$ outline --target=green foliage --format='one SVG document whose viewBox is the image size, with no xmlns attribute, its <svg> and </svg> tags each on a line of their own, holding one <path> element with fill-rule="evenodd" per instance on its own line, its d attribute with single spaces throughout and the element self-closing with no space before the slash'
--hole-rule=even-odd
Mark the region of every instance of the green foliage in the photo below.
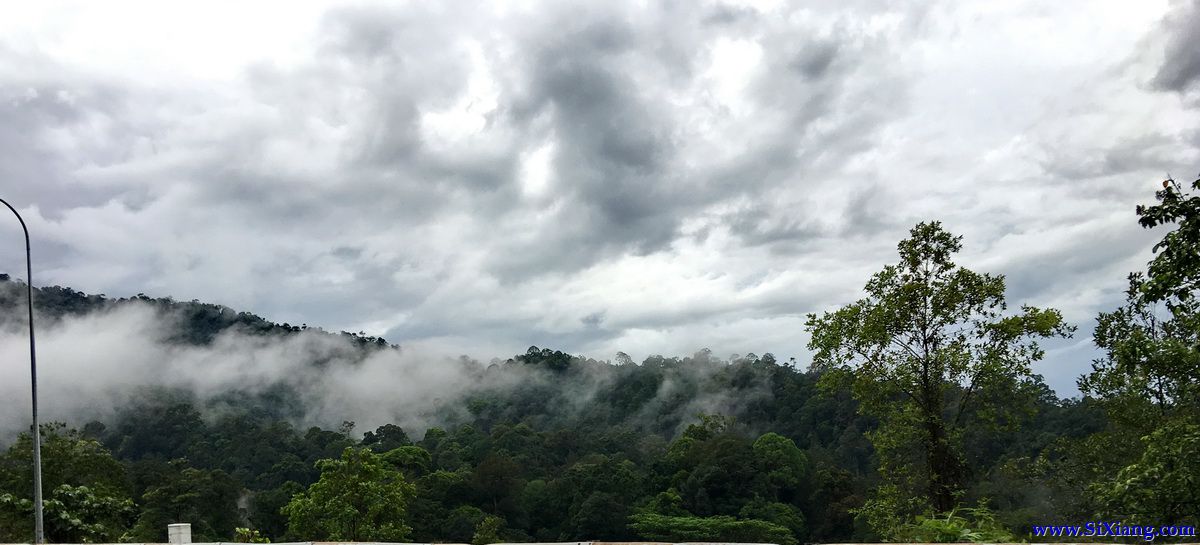
<svg viewBox="0 0 1200 545">
<path fill-rule="evenodd" d="M 112 453 L 96 440 L 83 437 L 78 431 L 66 428 L 65 424 L 53 422 L 41 425 L 42 479 L 44 490 L 53 490 L 64 484 L 88 487 L 106 492 L 125 492 L 128 485 L 125 469 Z M 32 490 L 32 436 L 23 432 L 17 440 L 0 458 L 0 482 L 5 489 Z"/>
<path fill-rule="evenodd" d="M 802 538 L 808 535 L 804 514 L 795 505 L 777 502 L 771 502 L 758 498 L 744 506 L 739 512 L 738 518 L 752 520 L 761 520 L 787 528 L 796 538 Z"/>
<path fill-rule="evenodd" d="M 546 348 L 539 349 L 537 346 L 531 346 L 524 355 L 518 356 L 516 360 L 526 365 L 539 366 L 555 372 L 563 372 L 570 368 L 573 363 L 577 362 L 577 358 L 563 352 Z"/>
<path fill-rule="evenodd" d="M 399 471 L 388 468 L 379 455 L 373 453 L 368 449 L 346 448 L 339 459 L 326 459 L 318 462 L 317 467 L 321 473 L 320 478 L 303 493 L 296 495 L 282 510 L 289 520 L 289 531 L 303 540 L 310 541 L 326 540 L 349 541 L 406 541 L 412 529 L 405 523 L 407 507 L 415 492 L 414 486 L 407 482 Z"/>
<path fill-rule="evenodd" d="M 1148 301 L 1146 297 L 1147 280 L 1138 273 L 1130 276 L 1125 306 L 1099 315 L 1094 335 L 1095 342 L 1104 352 L 1104 357 L 1093 362 L 1093 371 L 1079 380 L 1080 390 L 1102 400 L 1114 422 L 1126 429 L 1147 432 L 1175 417 L 1195 414 L 1200 407 L 1200 384 L 1196 379 L 1200 374 L 1200 316 L 1191 302 L 1174 305 L 1174 310 L 1165 310 L 1160 302 Z"/>
<path fill-rule="evenodd" d="M 159 476 L 156 483 L 147 488 L 141 499 L 142 508 L 136 523 L 129 533 L 129 540 L 140 542 L 165 542 L 167 525 L 182 521 L 191 522 L 193 538 L 198 542 L 226 541 L 233 537 L 235 529 L 241 521 L 237 508 L 237 500 L 241 493 L 241 486 L 223 470 L 208 470 L 191 467 L 183 460 L 177 460 L 168 464 L 165 473 Z"/>
<path fill-rule="evenodd" d="M 774 433 L 768 433 L 763 435 L 754 442 L 752 447 L 756 461 L 758 486 L 766 492 L 768 497 L 776 501 L 784 500 L 789 501 L 802 495 L 804 486 L 808 478 L 808 461 L 805 455 L 796 445 L 794 441 Z"/>
<path fill-rule="evenodd" d="M 47 493 L 43 501 L 44 525 L 47 539 L 60 542 L 101 542 L 118 540 L 129 526 L 135 514 L 124 467 L 98 442 L 84 437 L 60 423 L 42 425 L 43 488 Z M 32 539 L 33 502 L 29 495 L 32 488 L 32 437 L 28 434 L 23 434 L 0 458 L 0 542 L 24 542 Z"/>
<path fill-rule="evenodd" d="M 271 543 L 270 539 L 265 537 L 257 530 L 244 527 L 235 528 L 235 542 L 240 543 Z"/>
<path fill-rule="evenodd" d="M 1105 355 L 1094 362 L 1092 372 L 1079 380 L 1080 390 L 1096 399 L 1109 415 L 1110 427 L 1071 445 L 1068 457 L 1043 462 L 1051 471 L 1083 473 L 1081 491 L 1092 514 L 1107 518 L 1149 518 L 1167 523 L 1192 520 L 1200 515 L 1200 497 L 1196 492 L 1200 477 L 1200 434 L 1200 305 L 1200 196 L 1190 194 L 1171 179 L 1155 194 L 1158 205 L 1136 207 L 1140 225 L 1147 228 L 1173 226 L 1154 247 L 1155 255 L 1145 274 L 1131 273 L 1124 306 L 1098 317 L 1094 339 Z M 1199 179 L 1190 186 L 1192 190 L 1200 189 Z"/>
<path fill-rule="evenodd" d="M 590 539 L 584 536 L 602 536 L 607 540 L 628 540 L 631 536 L 622 528 L 632 510 L 618 493 L 593 491 L 569 511 L 569 517 L 564 525 L 564 536 L 575 539 Z"/>
<path fill-rule="evenodd" d="M 682 505 L 682 499 L 677 490 L 672 487 L 666 491 L 659 493 L 650 500 L 643 509 L 644 512 L 669 516 L 687 516 L 690 514 Z"/>
<path fill-rule="evenodd" d="M 1148 432 L 1174 418 L 1194 418 L 1200 414 L 1200 327 L 1200 300 L 1196 297 L 1200 283 L 1200 197 L 1184 193 L 1179 185 L 1169 180 L 1156 195 L 1159 205 L 1138 207 L 1139 223 L 1147 228 L 1175 225 L 1154 247 L 1156 255 L 1148 265 L 1146 274 L 1130 274 L 1125 306 L 1112 312 L 1099 314 L 1094 339 L 1106 355 L 1094 363 L 1092 372 L 1080 380 L 1081 390 L 1104 401 L 1114 422 L 1126 428 Z M 1200 188 L 1198 180 L 1192 184 L 1193 189 Z"/>
<path fill-rule="evenodd" d="M 248 516 L 248 522 L 265 535 L 280 538 L 286 536 L 287 528 L 287 518 L 281 511 L 283 507 L 289 503 L 292 497 L 304 491 L 305 487 L 295 481 L 287 481 L 278 487 L 256 492 L 251 498 Z"/>
<path fill-rule="evenodd" d="M 473 541 L 476 530 L 488 515 L 482 509 L 469 505 L 460 505 L 452 510 L 444 520 L 440 521 L 441 526 L 438 530 L 438 535 L 445 535 L 445 539 L 460 543 Z"/>
<path fill-rule="evenodd" d="M 632 515 L 630 527 L 641 537 L 648 540 L 674 542 L 732 542 L 755 543 L 775 543 L 781 545 L 797 545 L 798 541 L 786 527 L 760 520 L 739 520 L 729 516 L 698 517 L 690 516 L 681 517 L 646 513 Z"/>
<path fill-rule="evenodd" d="M 1181 185 L 1169 179 L 1163 183 L 1163 189 L 1154 195 L 1160 204 L 1149 206 L 1137 206 L 1138 223 L 1147 229 L 1167 225 L 1174 225 L 1175 229 L 1167 233 L 1153 248 L 1157 256 L 1148 264 L 1148 281 L 1142 290 L 1147 300 L 1156 301 L 1169 300 L 1181 305 L 1194 300 L 1196 292 L 1200 287 L 1200 238 L 1200 195 L 1187 194 Z M 1191 190 L 1200 190 L 1200 178 L 1191 184 Z"/>
<path fill-rule="evenodd" d="M 976 415 L 989 422 L 1017 422 L 1039 384 L 1030 366 L 1044 355 L 1036 339 L 1070 335 L 1058 310 L 1023 307 L 1019 314 L 1006 314 L 1004 278 L 976 273 L 953 263 L 952 256 L 961 250 L 961 239 L 944 230 L 938 222 L 918 224 L 898 246 L 900 261 L 875 274 L 865 286 L 866 297 L 835 311 L 809 315 L 806 327 L 813 334 L 808 347 L 815 351 L 813 367 L 826 372 L 826 389 L 850 386 L 863 412 L 881 419 L 881 426 L 870 435 L 880 459 L 880 472 L 887 485 L 906 498 L 921 498 L 937 511 L 950 510 L 966 485 L 967 473 L 961 442 L 967 419 Z"/>
<path fill-rule="evenodd" d="M 416 495 L 410 506 L 409 513 L 413 528 L 413 540 L 420 542 L 428 542 L 438 540 L 447 540 L 457 542 L 465 542 L 470 540 L 475 526 L 483 515 L 481 511 L 472 506 L 478 512 L 478 516 L 473 515 L 465 517 L 456 512 L 471 496 L 469 480 L 470 475 L 466 471 L 454 472 L 443 470 L 436 470 L 416 480 Z"/>
<path fill-rule="evenodd" d="M 1154 520 L 1166 525 L 1193 521 L 1200 513 L 1200 425 L 1171 422 L 1142 439 L 1145 449 L 1137 461 L 1125 467 L 1112 479 L 1100 480 L 1091 484 L 1091 490 L 1109 512 L 1123 520 Z"/>
<path fill-rule="evenodd" d="M 88 543 L 116 542 L 135 513 L 133 502 L 126 498 L 98 494 L 88 487 L 63 484 L 54 489 L 43 501 L 44 527 L 48 539 L 59 542 Z M 20 498 L 8 493 L 0 493 L 0 520 L 5 520 L 5 526 L 19 526 L 19 521 L 30 522 L 34 515 L 33 503 L 30 499 Z M 4 534 L 25 536 L 32 535 L 32 524 L 26 524 L 22 531 L 13 532 L 11 527 L 4 530 Z"/>
<path fill-rule="evenodd" d="M 385 452 L 382 456 L 383 461 L 403 473 L 407 478 L 414 479 L 428 472 L 432 465 L 432 458 L 429 452 L 418 446 L 402 446 Z"/>
<path fill-rule="evenodd" d="M 444 429 L 430 429 L 418 443 L 375 454 L 383 468 L 401 474 L 416 487 L 402 519 L 416 542 L 469 542 L 486 516 L 503 518 L 505 540 L 636 540 L 627 517 L 638 511 L 678 517 L 716 516 L 763 520 L 787 528 L 798 540 L 845 541 L 864 536 L 847 511 L 861 506 L 874 476 L 867 463 L 872 451 L 862 435 L 873 421 L 858 414 L 848 393 L 816 396 L 818 376 L 751 355 L 724 362 L 702 352 L 692 359 L 653 358 L 627 369 L 598 365 L 577 376 L 589 362 L 554 378 L 567 390 L 644 382 L 655 387 L 636 395 L 614 391 L 572 411 L 546 412 L 559 404 L 529 403 L 523 387 L 489 395 L 488 409 L 465 420 L 447 419 Z M 208 408 L 179 391 L 144 391 L 108 425 L 94 422 L 85 426 L 92 450 L 98 438 L 121 455 L 113 464 L 98 458 L 70 472 L 93 480 L 75 486 L 119 482 L 138 503 L 137 525 L 121 524 L 113 536 L 161 542 L 167 522 L 192 521 L 197 539 L 232 540 L 239 526 L 250 526 L 276 541 L 300 540 L 281 510 L 322 476 L 314 462 L 339 456 L 350 445 L 379 449 L 379 440 L 362 446 L 342 430 L 297 429 L 275 418 L 286 412 L 269 408 L 290 404 L 291 395 L 278 391 L 265 398 L 223 399 L 219 418 L 199 418 Z M 665 410 L 682 414 L 699 396 L 730 396 L 741 400 L 730 415 L 708 414 L 666 419 L 657 411 L 678 392 L 680 405 Z M 14 483 L 11 490 L 15 498 L 28 497 L 28 483 Z M 616 406 L 628 407 L 627 420 L 609 421 Z M 510 371 L 551 373 L 511 363 Z M 672 383 L 670 393 L 658 395 L 659 379 Z M 15 472 L 28 471 L 28 459 L 13 463 Z M 22 514 L 13 520 L 22 528 L 30 525 Z M 777 431 L 750 436 L 748 429 Z M 567 396 L 547 390 L 537 396 Z"/>
<path fill-rule="evenodd" d="M 690 447 L 682 458 L 671 481 L 681 494 L 685 508 L 690 512 L 704 516 L 723 514 L 730 515 L 735 514 L 742 504 L 756 497 L 755 483 L 758 476 L 755 466 L 756 462 L 751 444 L 746 438 L 732 434 L 722 434 L 703 441 L 692 442 Z"/>
<path fill-rule="evenodd" d="M 993 512 L 981 501 L 976 508 L 957 508 L 943 514 L 934 516 L 920 515 L 910 522 L 899 527 L 892 538 L 897 541 L 912 543 L 959 543 L 966 542 L 979 543 L 1016 542 L 1016 538 L 1010 531 L 998 523 Z"/>
<path fill-rule="evenodd" d="M 487 545 L 492 543 L 496 543 L 501 541 L 500 533 L 504 525 L 504 521 L 499 517 L 492 515 L 488 515 L 482 519 L 476 527 L 471 541 L 471 545 Z"/>
<path fill-rule="evenodd" d="M 386 424 L 379 427 L 373 432 L 366 432 L 361 443 L 366 446 L 377 452 L 387 452 L 402 447 L 408 446 L 413 443 L 402 428 L 393 424 Z"/>
</svg>

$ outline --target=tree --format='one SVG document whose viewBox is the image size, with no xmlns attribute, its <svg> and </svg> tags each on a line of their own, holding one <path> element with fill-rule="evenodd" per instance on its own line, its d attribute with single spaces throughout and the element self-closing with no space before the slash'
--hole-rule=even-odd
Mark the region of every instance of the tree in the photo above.
<svg viewBox="0 0 1200 545">
<path fill-rule="evenodd" d="M 1105 355 L 1093 362 L 1091 372 L 1078 380 L 1081 392 L 1101 400 L 1113 423 L 1125 431 L 1140 435 L 1150 432 L 1174 418 L 1194 412 L 1200 405 L 1200 350 L 1196 349 L 1200 341 L 1199 315 L 1191 307 L 1191 302 L 1180 302 L 1170 311 L 1159 301 L 1148 299 L 1146 288 L 1150 283 L 1142 274 L 1130 274 L 1125 305 L 1111 312 L 1098 315 L 1093 340 Z"/>
<path fill-rule="evenodd" d="M 302 541 L 306 536 L 289 533 L 289 516 L 281 511 L 322 477 L 316 461 L 341 458 L 346 447 L 370 448 L 384 469 L 400 474 L 417 489 L 402 514 L 379 519 L 411 525 L 410 541 L 427 542 L 514 541 L 552 542 L 575 539 L 635 539 L 630 514 L 661 515 L 641 529 L 676 538 L 771 541 L 858 542 L 880 541 L 862 507 L 881 481 L 875 466 L 925 468 L 920 414 L 902 429 L 861 410 L 849 383 L 822 397 L 819 384 L 834 385 L 834 373 L 800 369 L 760 350 L 724 359 L 705 349 L 686 357 L 649 356 L 641 365 L 614 365 L 538 348 L 532 356 L 485 366 L 458 360 L 475 386 L 417 409 L 423 419 L 447 423 L 445 429 L 430 428 L 411 446 L 400 428 L 383 422 L 360 442 L 349 427 L 294 427 L 312 408 L 301 384 L 289 381 L 264 388 L 235 388 L 210 397 L 154 387 L 141 389 L 108 420 L 87 424 L 81 438 L 101 440 L 112 456 L 95 443 L 44 442 L 47 529 L 60 540 L 163 540 L 167 522 L 190 521 L 197 541 L 231 539 L 247 526 L 276 541 Z M 989 497 L 996 521 L 1012 530 L 1047 521 L 1166 519 L 1190 510 L 1196 446 L 1183 415 L 1189 412 L 1179 361 L 1163 354 L 1152 361 L 1181 380 L 1158 401 L 1149 387 L 1132 396 L 1151 419 L 1128 413 L 1141 427 L 1114 426 L 1107 436 L 1087 437 L 1109 424 L 1101 404 L 1116 406 L 1095 396 L 1067 404 L 1039 385 L 1036 416 L 1016 430 L 977 425 L 1012 390 L 979 386 L 963 411 L 961 439 L 947 429 L 967 476 L 964 502 Z M 22 530 L 12 541 L 28 541 L 31 530 L 29 437 L 19 440 L 21 457 L 0 457 L 1 492 L 12 495 L 10 526 L 0 513 L 0 527 Z M 281 330 L 258 327 L 262 320 L 227 310 L 206 319 L 198 312 L 179 327 L 196 330 L 169 337 L 203 341 L 231 326 L 269 339 Z M 960 539 L 980 533 L 979 517 L 962 508 L 898 526 Z M 134 498 L 140 511 L 136 533 L 127 531 L 130 523 L 105 523 L 108 538 L 93 530 L 103 497 Z M 340 351 L 321 355 L 304 374 L 340 373 L 359 360 Z M 899 499 L 920 495 L 930 511 L 927 481 L 903 482 L 891 477 L 884 481 Z M 1092 457 L 1070 459 L 1057 441 L 1084 437 Z M 11 296 L 0 281 L 0 311 L 15 305 L 23 313 L 24 289 Z M 1121 354 L 1144 350 L 1115 327 L 1111 338 L 1124 343 Z M 956 402 L 966 390 L 966 382 L 947 387 L 947 402 Z M 1070 467 L 1043 465 L 1042 454 L 1070 461 Z M 1154 385 L 1114 374 L 1112 384 Z M 100 493 L 104 482 L 129 492 L 110 496 Z M 1157 317 L 1170 317 L 1166 305 L 1156 302 Z M 55 487 L 67 484 L 59 511 Z M 1090 483 L 1114 493 L 1087 494 Z M 22 313 L 0 312 L 0 322 Z M 165 301 L 161 309 L 187 311 Z M 726 414 L 695 417 L 699 410 Z M 1096 518 L 1097 513 L 1134 514 Z"/>
<path fill-rule="evenodd" d="M 1101 516 L 1156 517 L 1167 523 L 1193 519 L 1200 514 L 1200 496 L 1195 492 L 1200 481 L 1200 460 L 1195 456 L 1200 448 L 1200 296 L 1200 199 L 1169 178 L 1155 195 L 1158 205 L 1136 207 L 1139 223 L 1147 229 L 1174 225 L 1153 248 L 1155 254 L 1144 273 L 1131 273 L 1124 306 L 1098 316 L 1094 339 L 1105 355 L 1095 361 L 1091 372 L 1078 380 L 1082 392 L 1099 400 L 1112 422 L 1109 428 L 1076 445 L 1075 458 L 1093 462 L 1090 471 L 1098 478 L 1086 489 Z M 1112 456 L 1111 437 L 1124 439 L 1124 446 Z M 1200 180 L 1194 181 L 1190 189 L 1200 191 Z M 1141 445 L 1127 439 L 1142 436 Z"/>
<path fill-rule="evenodd" d="M 640 495 L 643 486 L 635 464 L 628 460 L 623 460 L 593 453 L 569 467 L 560 478 L 554 482 L 553 497 L 565 506 L 561 537 L 565 539 L 585 539 L 622 540 L 632 537 L 627 529 L 627 518 L 631 511 L 630 507 Z"/>
<path fill-rule="evenodd" d="M 772 432 L 762 435 L 752 445 L 758 468 L 757 477 L 759 488 L 765 492 L 767 497 L 775 501 L 791 501 L 800 495 L 808 474 L 808 459 L 796 445 L 794 441 Z"/>
<path fill-rule="evenodd" d="M 461 505 L 447 512 L 445 517 L 437 522 L 436 534 L 439 541 L 443 540 L 453 543 L 469 543 L 473 540 L 480 525 L 489 516 L 483 510 L 471 505 Z"/>
<path fill-rule="evenodd" d="M 504 527 L 504 519 L 494 515 L 486 515 L 476 526 L 475 531 L 471 541 L 471 545 L 486 545 L 499 542 L 501 539 L 500 534 Z"/>
<path fill-rule="evenodd" d="M 892 497 L 884 510 L 895 514 L 897 501 L 907 503 L 907 510 L 918 511 L 929 508 L 942 512 L 953 508 L 967 477 L 960 444 L 966 417 L 973 412 L 1001 413 L 1019 406 L 1018 399 L 1034 390 L 1038 380 L 1030 366 L 1044 355 L 1035 339 L 1070 335 L 1072 329 L 1064 324 L 1059 311 L 1023 306 L 1020 313 L 1006 314 L 1004 276 L 975 273 L 954 263 L 951 257 L 962 249 L 961 238 L 944 230 L 939 222 L 917 224 L 898 246 L 900 261 L 873 275 L 865 287 L 866 297 L 835 311 L 809 315 L 805 326 L 812 336 L 808 347 L 815 351 L 813 368 L 823 372 L 826 389 L 847 380 L 864 413 L 881 418 L 881 427 L 870 436 L 881 458 L 880 471 L 885 480 L 877 499 Z M 984 390 L 994 399 L 1003 392 L 1005 402 L 980 404 Z M 906 456 L 914 454 L 921 459 L 915 462 Z"/>
<path fill-rule="evenodd" d="M 797 540 L 803 540 L 807 535 L 807 529 L 804 515 L 798 508 L 790 504 L 775 502 L 769 502 L 759 498 L 744 506 L 739 513 L 739 519 L 761 520 L 787 528 Z"/>
<path fill-rule="evenodd" d="M 995 520 L 995 516 L 983 503 L 973 508 L 957 508 L 941 516 L 935 517 L 919 516 L 913 521 L 899 528 L 897 532 L 897 539 L 911 543 L 962 543 L 966 542 L 979 543 L 1013 542 L 1017 541 L 1014 535 Z"/>
<path fill-rule="evenodd" d="M 472 482 L 480 498 L 487 502 L 493 513 L 498 513 L 509 506 L 510 501 L 515 500 L 515 495 L 523 486 L 520 477 L 521 468 L 511 459 L 505 455 L 492 454 L 480 462 L 473 472 Z"/>
<path fill-rule="evenodd" d="M 121 537 L 135 512 L 131 499 L 98 493 L 89 487 L 64 484 L 55 488 L 46 498 L 43 505 L 45 534 L 50 541 L 80 543 L 113 542 Z M 7 535 L 6 541 L 16 541 L 25 539 L 32 534 L 32 525 L 19 523 L 32 521 L 34 514 L 33 501 L 7 493 L 0 493 L 0 520 L 5 528 L 0 531 L 0 537 Z M 30 526 L 14 533 L 8 529 L 15 526 Z"/>
<path fill-rule="evenodd" d="M 1093 483 L 1092 490 L 1101 500 L 1110 513 L 1124 520 L 1157 520 L 1165 524 L 1175 524 L 1194 520 L 1200 513 L 1200 425 L 1172 422 L 1144 438 L 1145 450 L 1140 459 L 1120 470 L 1115 479 Z"/>
<path fill-rule="evenodd" d="M 746 438 L 732 433 L 723 433 L 698 440 L 685 431 L 684 435 L 672 445 L 667 455 L 676 470 L 672 478 L 672 483 L 677 489 L 683 501 L 683 505 L 689 512 L 704 516 L 715 515 L 735 515 L 746 502 L 754 499 L 756 481 L 760 476 L 751 442 Z M 688 430 L 700 430 L 690 426 Z"/>
<path fill-rule="evenodd" d="M 43 463 L 42 468 L 43 489 L 52 490 L 63 484 L 88 487 L 109 492 L 124 492 L 127 496 L 128 484 L 125 469 L 109 450 L 93 439 L 83 437 L 80 433 L 56 421 L 41 425 Z M 0 458 L 0 486 L 25 494 L 32 489 L 32 436 L 28 433 L 21 433 L 17 440 Z"/>
<path fill-rule="evenodd" d="M 406 481 L 400 472 L 387 466 L 379 456 L 368 449 L 346 448 L 339 459 L 324 459 L 316 463 L 321 477 L 303 493 L 296 495 L 282 510 L 289 520 L 289 532 L 304 540 L 369 541 L 406 541 L 412 529 L 405 522 L 408 504 L 415 494 L 415 487 Z"/>
<path fill-rule="evenodd" d="M 1165 234 L 1162 240 L 1154 246 L 1155 257 L 1148 265 L 1148 281 L 1142 290 L 1149 301 L 1173 301 L 1175 305 L 1195 300 L 1195 294 L 1200 288 L 1200 196 L 1184 192 L 1182 186 L 1173 180 L 1169 179 L 1163 182 L 1163 189 L 1155 195 L 1160 204 L 1152 206 L 1138 206 L 1135 210 L 1139 218 L 1139 224 L 1148 229 L 1174 223 L 1176 229 Z M 1191 189 L 1200 191 L 1200 178 L 1191 184 Z"/>
<path fill-rule="evenodd" d="M 117 540 L 127 530 L 135 513 L 129 491 L 129 484 L 123 467 L 110 452 L 93 439 L 84 438 L 77 432 L 60 423 L 49 423 L 42 426 L 43 488 L 47 493 L 43 506 L 47 540 L 61 542 L 92 542 Z M 30 540 L 33 533 L 33 503 L 29 497 L 32 489 L 32 437 L 26 432 L 0 457 L 0 541 L 19 542 Z"/>
<path fill-rule="evenodd" d="M 135 459 L 146 457 L 154 457 L 166 460 L 186 458 L 206 428 L 198 410 L 179 391 L 151 390 L 142 393 L 133 403 L 135 410 L 125 411 L 112 432 L 119 442 L 108 442 L 119 457 Z"/>
<path fill-rule="evenodd" d="M 697 517 L 693 516 L 669 516 L 650 513 L 642 513 L 631 516 L 630 528 L 640 536 L 649 540 L 675 542 L 773 543 L 781 545 L 795 545 L 799 543 L 788 528 L 761 520 L 738 520 L 730 516 Z"/>
<path fill-rule="evenodd" d="M 1110 313 L 1100 313 L 1093 339 L 1106 355 L 1094 362 L 1092 373 L 1080 379 L 1081 391 L 1105 401 L 1112 419 L 1136 429 L 1151 430 L 1176 417 L 1200 416 L 1200 299 L 1196 296 L 1200 291 L 1200 196 L 1185 193 L 1179 184 L 1169 179 L 1155 195 L 1160 204 L 1135 208 L 1140 224 L 1147 229 L 1176 224 L 1153 248 L 1155 256 L 1148 264 L 1146 274 L 1130 274 L 1125 306 Z M 1191 188 L 1200 190 L 1200 180 L 1195 180 Z"/>
<path fill-rule="evenodd" d="M 243 527 L 239 527 L 235 529 L 235 542 L 240 543 L 270 543 L 270 539 L 262 535 L 259 530 Z"/>
<path fill-rule="evenodd" d="M 627 525 L 627 519 L 630 513 L 628 505 L 619 495 L 611 492 L 595 491 L 588 495 L 573 511 L 565 525 L 564 537 L 581 540 L 592 539 L 611 541 L 625 541 L 631 537 Z"/>
<path fill-rule="evenodd" d="M 386 452 L 401 447 L 411 445 L 412 441 L 401 427 L 394 424 L 386 424 L 378 427 L 374 432 L 369 431 L 365 433 L 361 445 L 368 446 L 375 452 Z"/>
<path fill-rule="evenodd" d="M 282 508 L 288 504 L 293 496 L 304 491 L 305 487 L 295 481 L 287 481 L 278 487 L 256 492 L 251 499 L 248 517 L 248 521 L 257 531 L 261 531 L 264 535 L 282 539 L 286 534 L 288 522 L 286 516 L 281 513 Z"/>
<path fill-rule="evenodd" d="M 148 487 L 141 499 L 142 510 L 134 527 L 130 532 L 130 539 L 140 542 L 163 542 L 166 537 L 167 524 L 185 521 L 191 523 L 193 536 L 198 541 L 212 542 L 228 540 L 234 536 L 235 530 L 241 521 L 237 504 L 242 491 L 241 485 L 224 471 L 189 467 L 185 460 L 174 460 L 169 465 L 169 471 L 162 475 L 162 480 Z"/>
<path fill-rule="evenodd" d="M 432 464 L 431 454 L 423 448 L 413 445 L 398 447 L 383 453 L 381 457 L 384 462 L 403 473 L 407 478 L 412 479 L 418 478 L 428 472 Z"/>
</svg>

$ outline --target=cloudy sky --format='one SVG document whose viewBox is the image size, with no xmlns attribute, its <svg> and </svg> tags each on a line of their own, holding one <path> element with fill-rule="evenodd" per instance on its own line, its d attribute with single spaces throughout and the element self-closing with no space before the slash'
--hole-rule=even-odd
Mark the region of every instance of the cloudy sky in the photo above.
<svg viewBox="0 0 1200 545">
<path fill-rule="evenodd" d="M 808 362 L 802 316 L 852 301 L 872 272 L 894 259 L 894 246 L 918 220 L 937 219 L 966 239 L 960 264 L 1008 276 L 1010 303 L 1056 306 L 1081 328 L 1074 341 L 1057 346 L 1039 369 L 1060 392 L 1075 393 L 1074 380 L 1093 355 L 1089 335 L 1096 312 L 1116 306 L 1127 273 L 1142 267 L 1158 234 L 1137 228 L 1132 208 L 1148 200 L 1166 172 L 1188 181 L 1200 170 L 1200 48 L 1189 42 L 1200 26 L 1200 2 L 1159 1 L 889 2 L 847 0 L 796 2 L 447 2 L 329 5 L 295 2 L 101 3 L 3 2 L 0 19 L 0 195 L 22 210 L 33 233 L 36 281 L 116 296 L 145 294 L 217 302 L 275 320 L 378 334 L 396 343 L 484 358 L 512 355 L 532 344 L 608 359 L 619 349 L 639 360 L 649 354 L 684 355 L 706 346 L 721 354 L 770 352 Z M 16 223 L 4 222 L 0 269 L 16 273 L 23 267 Z"/>
</svg>

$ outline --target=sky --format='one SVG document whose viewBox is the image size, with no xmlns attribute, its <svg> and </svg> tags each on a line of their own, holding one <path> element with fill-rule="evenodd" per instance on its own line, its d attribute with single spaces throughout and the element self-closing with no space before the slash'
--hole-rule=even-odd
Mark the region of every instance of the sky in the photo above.
<svg viewBox="0 0 1200 545">
<path fill-rule="evenodd" d="M 372 334 L 429 353 L 508 357 L 534 344 L 607 360 L 620 350 L 639 360 L 651 354 L 686 355 L 706 346 L 718 354 L 769 353 L 808 364 L 804 317 L 854 301 L 870 275 L 896 259 L 895 246 L 918 221 L 938 220 L 965 240 L 960 265 L 1007 277 L 1009 305 L 1055 306 L 1079 329 L 1073 340 L 1053 343 L 1038 370 L 1061 395 L 1076 395 L 1075 379 L 1096 355 L 1089 336 L 1097 313 L 1119 305 L 1128 272 L 1142 269 L 1160 232 L 1139 229 L 1133 207 L 1150 201 L 1167 173 L 1187 182 L 1200 170 L 1200 48 L 1189 42 L 1200 26 L 1200 2 L 1098 0 L 984 2 L 839 0 L 799 2 L 307 2 L 0 2 L 0 195 L 19 209 L 32 233 L 35 285 L 61 285 L 116 297 L 142 293 L 218 303 L 278 321 Z M 0 269 L 18 275 L 24 266 L 17 223 L 0 224 Z"/>
</svg>

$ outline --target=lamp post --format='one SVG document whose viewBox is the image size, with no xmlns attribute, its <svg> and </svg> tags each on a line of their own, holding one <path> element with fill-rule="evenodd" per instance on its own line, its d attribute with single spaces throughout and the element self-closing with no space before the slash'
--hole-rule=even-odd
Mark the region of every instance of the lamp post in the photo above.
<svg viewBox="0 0 1200 545">
<path fill-rule="evenodd" d="M 33 471 L 35 528 L 34 543 L 39 544 L 44 543 L 43 509 L 41 475 L 40 428 L 38 419 L 36 359 L 32 297 L 32 281 L 30 247 L 30 242 L 28 230 L 23 219 L 14 207 L 6 201 L 0 198 L 0 201 L 16 215 L 24 232 L 26 250 L 27 272 L 27 302 L 29 325 L 30 359 L 32 399 L 32 421 Z"/>
</svg>

